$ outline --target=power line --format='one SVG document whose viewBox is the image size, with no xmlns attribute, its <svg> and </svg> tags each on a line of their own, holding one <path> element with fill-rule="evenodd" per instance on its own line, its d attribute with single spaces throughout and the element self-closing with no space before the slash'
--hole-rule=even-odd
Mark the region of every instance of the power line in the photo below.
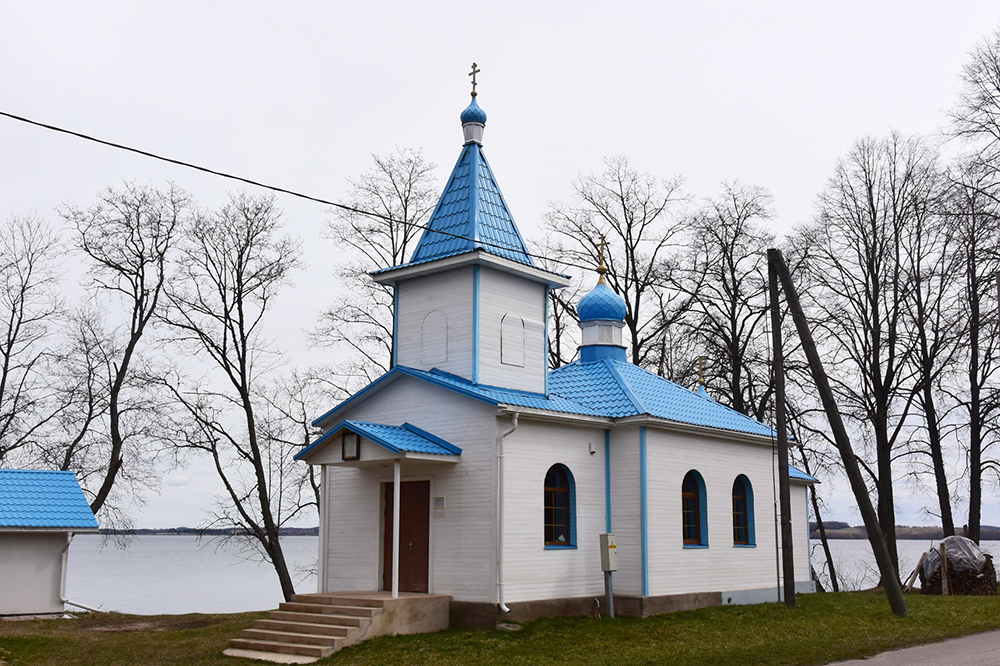
<svg viewBox="0 0 1000 666">
<path fill-rule="evenodd" d="M 397 219 L 376 212 L 364 210 L 345 204 L 328 200 L 232 174 L 172 158 L 122 144 L 102 139 L 89 135 L 2 111 L 0 115 L 15 120 L 56 132 L 65 134 L 124 151 L 130 152 L 161 161 L 266 189 L 337 208 L 349 212 L 411 227 L 480 244 L 484 246 L 510 251 L 519 251 L 507 246 L 488 241 L 471 239 L 460 234 L 437 229 L 432 229 L 426 225 Z M 589 271 L 595 268 L 531 253 L 525 249 L 524 254 L 533 258 L 556 263 Z"/>
</svg>

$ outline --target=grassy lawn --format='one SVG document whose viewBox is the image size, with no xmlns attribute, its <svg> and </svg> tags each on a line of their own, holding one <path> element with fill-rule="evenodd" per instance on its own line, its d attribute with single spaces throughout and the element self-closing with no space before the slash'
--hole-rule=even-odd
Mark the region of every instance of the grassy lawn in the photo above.
<svg viewBox="0 0 1000 666">
<path fill-rule="evenodd" d="M 714 664 L 806 665 L 866 656 L 890 649 L 1000 628 L 1000 597 L 938 597 L 908 596 L 909 618 L 894 618 L 881 594 L 865 592 L 845 594 L 819 594 L 800 597 L 798 607 L 791 611 L 779 604 L 711 608 L 644 619 L 545 619 L 526 624 L 520 631 L 448 631 L 430 635 L 383 637 L 348 648 L 320 664 L 550 664 L 554 663 L 707 665 Z M 10 666 L 26 664 L 90 665 L 225 664 L 231 666 L 252 663 L 221 656 L 227 640 L 263 614 L 251 613 L 230 615 L 141 616 L 97 615 L 70 621 L 53 620 L 0 622 L 0 659 Z"/>
</svg>

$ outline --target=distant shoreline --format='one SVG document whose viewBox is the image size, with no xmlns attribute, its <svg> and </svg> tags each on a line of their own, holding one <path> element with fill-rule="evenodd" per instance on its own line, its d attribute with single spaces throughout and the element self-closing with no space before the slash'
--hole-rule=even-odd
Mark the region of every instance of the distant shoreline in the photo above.
<svg viewBox="0 0 1000 666">
<path fill-rule="evenodd" d="M 916 526 L 896 526 L 896 540 L 941 540 L 944 536 L 942 527 Z M 868 538 L 867 531 L 864 526 L 850 526 L 842 522 L 829 521 L 824 523 L 827 539 L 848 539 L 863 540 Z M 983 525 L 980 529 L 980 540 L 991 541 L 1000 541 L 1000 527 Z M 815 539 L 821 538 L 816 522 L 810 522 L 810 538 Z M 958 534 L 962 534 L 962 526 L 957 526 L 956 530 Z"/>
<path fill-rule="evenodd" d="M 114 536 L 119 535 L 138 536 L 157 535 L 180 536 L 232 536 L 240 534 L 247 534 L 247 532 L 234 529 L 177 527 L 175 528 L 148 528 L 122 529 L 101 529 L 99 534 Z M 280 536 L 318 536 L 318 527 L 287 527 L 278 529 Z"/>
</svg>

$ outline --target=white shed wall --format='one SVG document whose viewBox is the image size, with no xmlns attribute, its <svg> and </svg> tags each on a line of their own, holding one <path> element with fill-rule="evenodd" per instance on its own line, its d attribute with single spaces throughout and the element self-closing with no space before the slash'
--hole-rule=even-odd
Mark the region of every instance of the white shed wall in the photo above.
<svg viewBox="0 0 1000 666">
<path fill-rule="evenodd" d="M 398 364 L 425 370 L 436 368 L 470 379 L 472 378 L 473 322 L 473 287 L 472 266 L 415 278 L 401 282 L 397 285 L 398 295 L 397 347 L 396 351 Z M 422 350 L 422 329 L 426 316 L 433 311 L 442 312 L 447 320 L 447 360 L 441 361 L 437 355 L 433 361 L 427 360 Z M 440 326 L 434 326 L 434 331 L 444 331 Z"/>
<path fill-rule="evenodd" d="M 483 266 L 480 273 L 480 383 L 541 393 L 545 391 L 545 380 L 547 369 L 545 330 L 546 289 L 542 284 Z M 506 314 L 520 318 L 524 325 L 523 366 L 505 364 L 501 362 L 501 321 Z"/>
<path fill-rule="evenodd" d="M 402 377 L 344 414 L 343 418 L 394 425 L 409 422 L 463 449 L 458 464 L 433 464 L 403 461 L 402 480 L 430 479 L 432 497 L 445 497 L 447 508 L 431 510 L 430 561 L 429 592 L 452 595 L 458 601 L 493 601 L 495 584 L 493 551 L 495 518 L 494 453 L 496 430 L 495 407 L 412 378 Z M 382 541 L 382 483 L 392 482 L 392 463 L 388 460 L 385 467 L 353 468 L 331 466 L 328 470 L 330 527 L 328 537 L 327 591 L 381 589 Z"/>
<path fill-rule="evenodd" d="M 62 567 L 62 553 L 67 543 L 66 533 L 44 533 L 0 532 L 0 615 L 55 613 L 64 611 L 64 606 L 60 600 L 60 591 Z"/>
<path fill-rule="evenodd" d="M 534 422 L 522 419 L 517 430 L 505 439 L 504 464 L 505 469 L 504 550 L 505 601 L 512 602 L 603 594 L 603 575 L 600 564 L 599 535 L 605 531 L 604 429 Z M 544 541 L 544 481 L 548 468 L 559 462 L 569 468 L 575 483 L 575 518 L 576 548 L 546 548 Z M 589 453 L 592 445 L 596 453 Z"/>
</svg>

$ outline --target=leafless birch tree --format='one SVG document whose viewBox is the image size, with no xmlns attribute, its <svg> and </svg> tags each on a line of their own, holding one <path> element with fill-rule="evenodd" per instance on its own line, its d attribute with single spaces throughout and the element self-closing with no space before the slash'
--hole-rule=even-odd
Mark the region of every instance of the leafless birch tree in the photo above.
<svg viewBox="0 0 1000 666">
<path fill-rule="evenodd" d="M 205 376 L 195 378 L 161 377 L 160 384 L 171 393 L 183 415 L 174 431 L 181 447 L 209 454 L 225 490 L 212 522 L 244 532 L 274 567 L 286 601 L 295 591 L 279 538 L 279 529 L 299 508 L 286 504 L 288 488 L 300 492 L 303 469 L 290 459 L 302 442 L 288 443 L 284 437 L 277 437 L 271 423 L 267 376 L 279 359 L 265 331 L 265 318 L 279 289 L 288 282 L 291 271 L 296 267 L 300 251 L 298 242 L 280 235 L 280 217 L 272 199 L 237 194 L 217 212 L 199 215 L 187 228 L 179 262 L 180 272 L 167 294 L 171 305 L 165 315 L 172 341 L 205 366 Z"/>
<path fill-rule="evenodd" d="M 106 189 L 89 208 L 65 207 L 62 212 L 64 218 L 75 227 L 77 247 L 88 261 L 93 293 L 108 297 L 108 306 L 113 312 L 120 306 L 126 322 L 112 330 L 111 335 L 121 340 L 108 364 L 111 371 L 107 396 L 107 434 L 109 443 L 107 458 L 101 468 L 100 481 L 92 489 L 91 509 L 97 514 L 111 497 L 125 463 L 133 457 L 147 459 L 139 450 L 150 444 L 146 405 L 136 401 L 141 389 L 134 381 L 144 339 L 161 309 L 169 262 L 176 235 L 188 204 L 187 194 L 172 185 L 165 191 L 127 183 L 121 190 Z"/>
<path fill-rule="evenodd" d="M 654 369 L 658 368 L 657 356 L 663 347 L 659 343 L 664 333 L 686 309 L 687 299 L 671 288 L 671 276 L 678 270 L 677 257 L 684 221 L 676 209 L 682 200 L 679 191 L 681 179 L 661 180 L 650 174 L 637 172 L 625 157 L 605 158 L 605 171 L 599 174 L 581 175 L 572 184 L 574 201 L 572 205 L 552 203 L 546 217 L 548 228 L 568 240 L 562 258 L 581 266 L 598 266 L 598 240 L 603 233 L 611 247 L 605 255 L 608 284 L 627 301 L 625 322 L 632 363 Z"/>
<path fill-rule="evenodd" d="M 54 235 L 40 219 L 30 216 L 10 218 L 0 226 L 0 465 L 4 464 L 12 453 L 37 441 L 47 424 L 58 415 L 58 407 L 52 403 L 51 387 L 46 378 L 50 337 L 55 318 L 62 309 L 57 293 L 57 261 L 59 249 Z"/>
<path fill-rule="evenodd" d="M 419 150 L 397 148 L 396 152 L 385 156 L 372 155 L 373 168 L 357 179 L 349 181 L 352 187 L 348 202 L 352 207 L 380 215 L 376 217 L 338 209 L 334 211 L 335 218 L 329 225 L 329 236 L 336 244 L 338 254 L 337 275 L 347 292 L 323 312 L 313 337 L 320 344 L 350 349 L 350 356 L 335 370 L 344 380 L 342 388 L 345 392 L 370 382 L 389 369 L 393 352 L 393 287 L 373 282 L 368 273 L 406 263 L 436 202 L 438 193 L 433 175 L 435 165 L 427 161 Z"/>
<path fill-rule="evenodd" d="M 893 563 L 898 566 L 895 542 L 893 466 L 912 399 L 912 347 L 904 334 L 905 316 L 913 292 L 903 255 L 905 233 L 926 201 L 934 172 L 934 154 L 921 141 L 893 133 L 884 138 L 866 138 L 857 142 L 846 157 L 841 159 L 819 198 L 820 214 L 814 230 L 809 267 L 816 287 L 808 296 L 827 351 L 839 367 L 837 388 L 842 406 L 863 435 L 871 438 L 869 449 L 875 454 L 875 466 L 866 465 L 877 490 L 879 523 L 888 545 Z"/>
</svg>

